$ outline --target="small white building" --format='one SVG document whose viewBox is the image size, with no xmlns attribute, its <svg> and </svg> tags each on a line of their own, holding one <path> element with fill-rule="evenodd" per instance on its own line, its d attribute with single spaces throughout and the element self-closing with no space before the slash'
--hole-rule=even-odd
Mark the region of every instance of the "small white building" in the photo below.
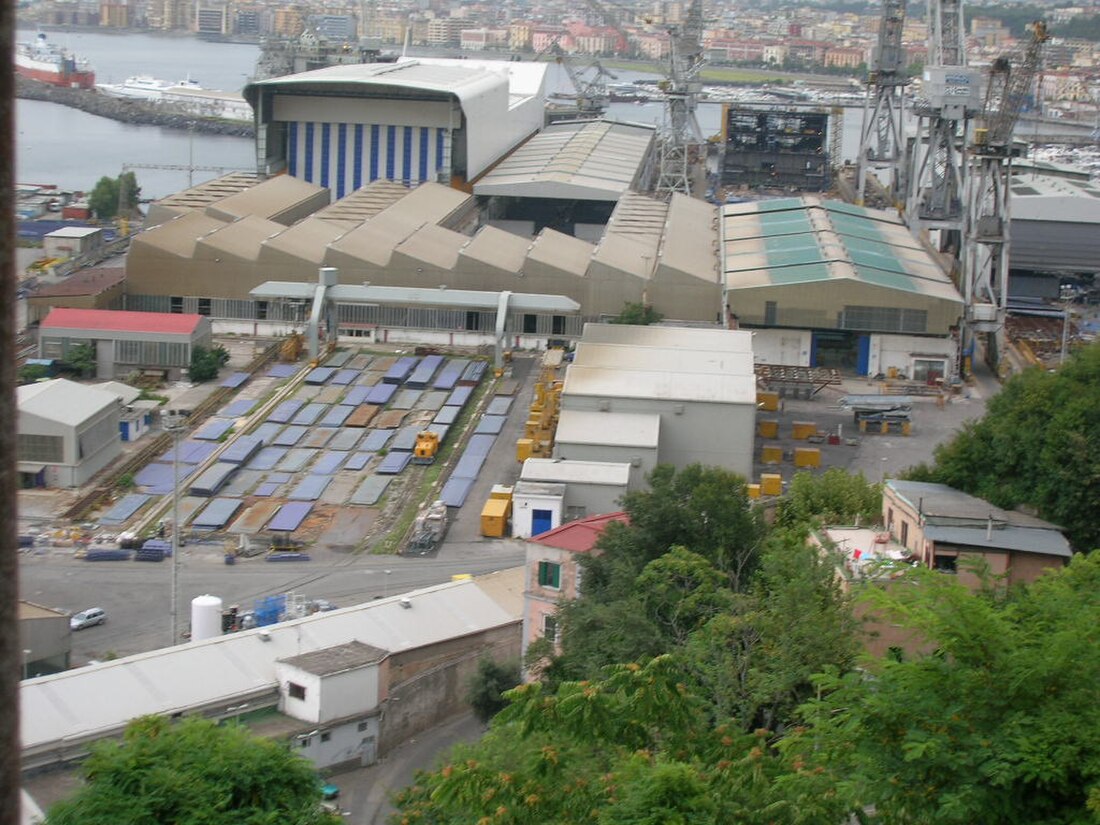
<svg viewBox="0 0 1100 825">
<path fill-rule="evenodd" d="M 647 476 L 657 466 L 660 431 L 660 414 L 598 412 L 563 410 L 560 414 L 555 436 L 554 459 L 624 463 L 630 466 L 630 486 L 634 488 L 642 486 Z"/>
<path fill-rule="evenodd" d="M 631 487 L 631 464 L 624 463 L 530 458 L 524 462 L 519 481 L 514 487 L 512 519 L 514 536 L 525 538 L 544 533 L 565 523 L 592 515 L 617 511 L 622 497 Z"/>
<path fill-rule="evenodd" d="M 119 426 L 121 404 L 115 394 L 59 378 L 18 387 L 17 400 L 19 413 L 17 443 L 18 469 L 23 487 L 80 487 L 121 454 Z"/>
<path fill-rule="evenodd" d="M 43 244 L 46 257 L 59 259 L 79 257 L 96 252 L 104 246 L 103 230 L 95 227 L 71 226 L 58 229 L 43 236 Z"/>
</svg>

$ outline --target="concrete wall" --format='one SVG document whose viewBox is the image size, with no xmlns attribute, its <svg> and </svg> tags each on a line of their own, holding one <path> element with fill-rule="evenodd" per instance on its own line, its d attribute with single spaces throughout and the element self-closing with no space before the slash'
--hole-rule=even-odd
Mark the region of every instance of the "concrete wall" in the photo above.
<svg viewBox="0 0 1100 825">
<path fill-rule="evenodd" d="M 377 707 L 379 700 L 379 669 L 377 665 L 371 665 L 324 677 L 321 684 L 322 697 L 319 722 L 326 722 L 356 714 Z"/>
<path fill-rule="evenodd" d="M 624 463 L 631 466 L 630 474 L 629 489 L 637 489 L 644 486 L 646 477 L 654 469 L 658 462 L 658 450 L 653 448 L 620 446 L 614 445 L 579 444 L 556 441 L 553 451 L 553 458 L 586 461 Z"/>
<path fill-rule="evenodd" d="M 914 374 L 914 361 L 918 359 L 926 360 L 941 357 L 945 360 L 945 381 L 954 377 L 957 352 L 956 339 L 896 335 L 876 334 L 871 336 L 868 369 L 868 375 L 888 374 L 891 368 L 912 378 Z"/>
<path fill-rule="evenodd" d="M 377 761 L 380 718 L 379 711 L 374 710 L 370 715 L 352 720 L 345 721 L 331 727 L 320 727 L 316 733 L 291 739 L 292 746 L 297 754 L 310 760 L 318 769 L 331 768 L 338 765 L 349 766 L 367 766 Z"/>
<path fill-rule="evenodd" d="M 320 677 L 284 663 L 280 663 L 275 666 L 279 683 L 280 703 L 279 707 L 281 711 L 294 718 L 313 723 L 320 721 L 322 692 Z M 290 695 L 290 684 L 294 684 L 304 688 L 305 694 L 302 699 Z"/>
<path fill-rule="evenodd" d="M 565 510 L 565 498 L 556 495 L 533 493 L 516 493 L 513 497 L 512 524 L 512 536 L 520 538 L 531 538 L 533 530 L 533 510 L 549 510 L 551 514 L 551 529 L 558 527 L 562 523 Z"/>
<path fill-rule="evenodd" d="M 812 333 L 808 330 L 782 329 L 753 329 L 752 333 L 753 337 L 753 356 L 756 363 L 765 364 L 810 367 L 810 361 Z"/>
<path fill-rule="evenodd" d="M 24 675 L 29 677 L 68 670 L 71 650 L 71 633 L 68 616 L 61 615 L 56 616 L 19 619 L 19 642 L 21 651 L 30 651 L 23 654 Z"/>
<path fill-rule="evenodd" d="M 616 512 L 622 509 L 620 501 L 629 488 L 619 485 L 593 484 L 571 482 L 566 485 L 564 520 L 568 520 L 606 513 Z M 584 512 L 570 512 L 570 508 L 583 508 Z"/>
</svg>

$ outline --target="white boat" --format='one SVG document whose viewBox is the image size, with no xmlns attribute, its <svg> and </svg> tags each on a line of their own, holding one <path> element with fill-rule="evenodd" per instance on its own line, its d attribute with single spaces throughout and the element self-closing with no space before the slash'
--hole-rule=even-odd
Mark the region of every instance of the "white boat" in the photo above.
<svg viewBox="0 0 1100 825">
<path fill-rule="evenodd" d="M 128 77 L 122 84 L 97 84 L 96 88 L 106 94 L 117 97 L 157 101 L 161 100 L 166 92 L 180 89 L 199 90 L 203 88 L 199 83 L 189 78 L 175 82 L 167 81 L 145 75 Z"/>
</svg>

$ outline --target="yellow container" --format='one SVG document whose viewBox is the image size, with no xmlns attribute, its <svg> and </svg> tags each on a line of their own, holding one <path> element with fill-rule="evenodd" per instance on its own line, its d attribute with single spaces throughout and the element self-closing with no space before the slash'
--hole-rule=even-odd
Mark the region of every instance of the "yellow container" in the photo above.
<svg viewBox="0 0 1100 825">
<path fill-rule="evenodd" d="M 499 499 L 511 501 L 513 496 L 513 488 L 510 486 L 497 484 L 491 488 L 490 497 L 492 499 Z"/>
<path fill-rule="evenodd" d="M 911 435 L 911 422 L 906 421 L 901 424 L 901 431 L 902 435 L 907 436 Z"/>
<path fill-rule="evenodd" d="M 532 419 L 528 419 L 525 423 L 525 437 L 528 438 L 533 439 L 537 437 L 537 433 L 542 423 L 536 418 Z"/>
<path fill-rule="evenodd" d="M 800 447 L 794 449 L 794 462 L 796 467 L 805 467 L 816 468 L 821 466 L 821 452 L 819 448 Z"/>
<path fill-rule="evenodd" d="M 764 444 L 761 450 L 761 463 L 770 465 L 782 463 L 783 457 L 783 449 L 781 445 L 773 444 Z"/>
<path fill-rule="evenodd" d="M 760 489 L 762 495 L 771 496 L 777 496 L 782 494 L 782 476 L 779 474 L 761 474 Z"/>
<path fill-rule="evenodd" d="M 772 412 L 779 410 L 779 396 L 777 392 L 771 391 L 762 391 L 757 393 L 757 404 L 759 409 Z"/>
<path fill-rule="evenodd" d="M 751 483 L 746 485 L 747 492 L 749 499 L 759 499 L 761 494 L 761 485 Z"/>
<path fill-rule="evenodd" d="M 486 501 L 481 514 L 481 535 L 488 537 L 503 537 L 507 531 L 508 512 L 511 506 L 511 501 L 491 498 Z"/>
<path fill-rule="evenodd" d="M 817 433 L 817 429 L 816 422 L 796 421 L 792 423 L 792 438 L 796 440 L 804 440 Z"/>
<path fill-rule="evenodd" d="M 765 419 L 757 421 L 758 435 L 763 438 L 769 438 L 773 439 L 778 437 L 779 431 L 779 424 L 778 420 L 770 419 Z"/>
<path fill-rule="evenodd" d="M 517 440 L 516 445 L 516 457 L 518 462 L 524 462 L 526 459 L 531 458 L 534 450 L 534 441 L 530 438 L 522 438 Z"/>
</svg>

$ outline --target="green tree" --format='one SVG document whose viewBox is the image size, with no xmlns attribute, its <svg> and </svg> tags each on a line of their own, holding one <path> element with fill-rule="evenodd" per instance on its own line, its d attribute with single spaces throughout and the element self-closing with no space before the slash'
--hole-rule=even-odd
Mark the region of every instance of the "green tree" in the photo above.
<svg viewBox="0 0 1100 825">
<path fill-rule="evenodd" d="M 20 368 L 19 375 L 19 380 L 21 384 L 27 384 L 34 383 L 48 376 L 49 370 L 44 364 L 26 364 Z"/>
<path fill-rule="evenodd" d="M 132 212 L 137 206 L 140 200 L 140 188 L 133 172 L 124 172 L 118 178 L 101 177 L 89 195 L 89 207 L 97 219 L 104 221 L 112 219 L 119 214 L 120 205 L 124 212 Z"/>
<path fill-rule="evenodd" d="M 626 302 L 621 312 L 610 322 L 615 324 L 634 325 L 649 325 L 660 322 L 664 316 L 649 304 Z"/>
<path fill-rule="evenodd" d="M 868 482 L 862 473 L 851 474 L 839 468 L 831 468 L 819 475 L 803 472 L 795 474 L 790 483 L 787 494 L 779 501 L 776 511 L 776 523 L 788 529 L 797 525 L 873 523 L 880 518 L 882 497 L 880 485 Z"/>
<path fill-rule="evenodd" d="M 479 660 L 477 669 L 470 677 L 467 689 L 467 699 L 478 719 L 484 722 L 488 721 L 508 704 L 503 697 L 504 692 L 516 686 L 520 681 L 520 668 L 518 662 L 499 663 L 490 658 L 486 657 Z"/>
<path fill-rule="evenodd" d="M 1009 509 L 1025 504 L 1035 508 L 1039 515 L 1064 527 L 1072 544 L 1083 552 L 1100 546 L 1100 343 L 1094 343 L 1075 354 L 1055 373 L 1032 369 L 1013 377 L 988 404 L 986 414 L 977 422 L 969 422 L 957 436 L 936 450 L 933 466 L 915 468 L 910 477 L 945 483 Z"/>
<path fill-rule="evenodd" d="M 173 823 L 177 825 L 264 825 L 279 822 L 307 825 L 338 822 L 336 818 L 321 811 L 319 778 L 309 762 L 291 753 L 285 745 L 253 736 L 241 725 L 218 725 L 205 719 L 189 718 L 175 723 L 163 717 L 144 717 L 129 724 L 121 741 L 97 742 L 81 768 L 85 783 L 72 798 L 54 805 L 48 812 L 47 825 L 143 825 L 147 823 Z"/>
<path fill-rule="evenodd" d="M 82 378 L 94 377 L 97 368 L 95 347 L 91 344 L 79 344 L 70 347 L 67 352 L 66 363 L 70 369 Z"/>
<path fill-rule="evenodd" d="M 192 350 L 192 355 L 189 370 L 189 377 L 192 382 L 199 383 L 207 381 L 216 377 L 223 362 L 217 348 L 211 349 L 196 345 Z"/>
</svg>

